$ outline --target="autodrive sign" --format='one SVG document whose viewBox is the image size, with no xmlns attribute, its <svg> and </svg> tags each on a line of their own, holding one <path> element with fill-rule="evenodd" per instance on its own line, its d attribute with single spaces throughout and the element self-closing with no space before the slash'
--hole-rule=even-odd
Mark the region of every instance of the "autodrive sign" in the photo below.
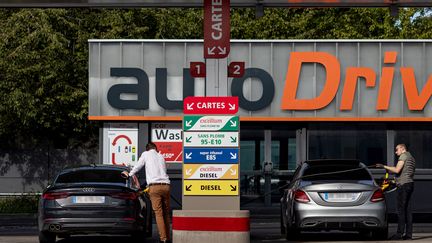
<svg viewBox="0 0 432 243">
<path fill-rule="evenodd" d="M 408 117 L 412 120 L 422 120 L 432 117 L 432 103 L 430 99 L 432 92 L 432 41 L 349 41 L 232 41 L 230 59 L 246 60 L 247 65 L 243 76 L 227 79 L 226 85 L 220 85 L 209 81 L 202 87 L 200 78 L 192 78 L 188 68 L 175 69 L 171 67 L 147 65 L 145 61 L 143 67 L 116 67 L 111 64 L 104 64 L 104 59 L 94 58 L 99 61 L 90 66 L 91 73 L 98 74 L 97 63 L 101 62 L 104 70 L 108 70 L 104 77 L 90 79 L 90 94 L 102 96 L 90 99 L 90 119 L 94 116 L 125 116 L 158 117 L 179 116 L 185 114 L 210 115 L 231 114 L 236 114 L 246 120 L 267 120 L 271 117 L 289 119 L 330 118 L 334 120 L 349 118 L 356 120 L 367 118 L 379 119 Z M 190 60 L 190 53 L 201 53 L 202 47 L 193 42 L 189 45 L 187 41 L 173 44 L 162 41 L 160 50 L 164 46 L 169 50 L 177 50 L 169 54 L 183 53 L 181 57 L 175 57 L 174 60 Z M 225 102 L 199 100 L 205 98 L 206 87 L 213 87 L 218 90 L 215 94 L 222 93 L 238 99 L 238 106 Z M 159 43 L 153 41 L 148 45 L 143 41 L 144 50 Z M 160 53 L 156 51 L 155 56 L 149 57 L 158 62 Z M 136 47 L 121 43 L 130 50 Z M 100 42 L 103 49 L 111 48 Z M 105 84 L 105 92 L 99 92 Z M 179 91 L 173 96 L 172 90 Z M 93 79 L 100 83 L 93 84 Z M 138 66 L 141 61 L 137 59 Z"/>
</svg>

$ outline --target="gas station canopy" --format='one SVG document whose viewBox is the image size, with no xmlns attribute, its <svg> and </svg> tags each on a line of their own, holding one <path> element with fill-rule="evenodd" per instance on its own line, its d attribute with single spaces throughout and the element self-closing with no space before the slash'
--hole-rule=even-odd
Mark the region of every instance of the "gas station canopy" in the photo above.
<svg viewBox="0 0 432 243">
<path fill-rule="evenodd" d="M 199 7 L 203 7 L 203 0 L 2 0 L 0 3 L 0 7 L 118 7 Z M 230 7 L 254 7 L 258 6 L 263 7 L 388 7 L 392 6 L 405 7 L 425 7 L 432 6 L 432 0 L 231 0 Z"/>
</svg>

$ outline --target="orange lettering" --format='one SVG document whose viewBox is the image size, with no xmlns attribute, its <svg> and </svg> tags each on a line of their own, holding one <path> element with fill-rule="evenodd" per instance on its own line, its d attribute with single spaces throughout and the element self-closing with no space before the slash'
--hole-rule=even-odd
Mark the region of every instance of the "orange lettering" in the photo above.
<svg viewBox="0 0 432 243">
<path fill-rule="evenodd" d="M 343 91 L 342 95 L 342 99 L 341 103 L 340 110 L 351 110 L 352 108 L 356 88 L 356 84 L 359 77 L 363 77 L 366 81 L 366 87 L 375 87 L 376 75 L 373 69 L 369 68 L 361 67 L 358 68 L 352 67 L 347 68 L 347 72 Z"/>
<path fill-rule="evenodd" d="M 292 52 L 289 63 L 285 82 L 285 86 L 281 102 L 281 109 L 286 110 L 309 110 L 320 109 L 328 105 L 334 98 L 337 92 L 340 80 L 340 64 L 336 58 L 332 55 L 324 52 Z M 326 78 L 325 85 L 320 95 L 320 96 L 310 99 L 296 99 L 296 95 L 299 81 L 299 77 L 302 63 L 319 63 L 323 65 L 326 71 Z"/>
<path fill-rule="evenodd" d="M 416 81 L 413 68 L 404 68 L 400 68 L 402 79 L 403 85 L 408 105 L 410 110 L 423 110 L 425 106 L 432 94 L 432 74 L 428 79 L 427 83 L 424 85 L 423 89 L 419 95 L 418 91 Z"/>
<path fill-rule="evenodd" d="M 382 72 L 378 94 L 376 109 L 379 110 L 388 110 L 389 105 L 393 79 L 394 75 L 394 68 L 392 67 L 383 67 Z"/>
<path fill-rule="evenodd" d="M 388 110 L 389 105 L 393 79 L 394 75 L 394 68 L 392 67 L 385 67 L 382 69 L 382 73 L 380 82 L 380 86 L 378 92 L 377 102 L 376 109 L 379 110 Z M 384 57 L 384 64 L 395 64 L 397 60 L 397 52 L 391 51 L 387 52 L 385 52 Z"/>
</svg>

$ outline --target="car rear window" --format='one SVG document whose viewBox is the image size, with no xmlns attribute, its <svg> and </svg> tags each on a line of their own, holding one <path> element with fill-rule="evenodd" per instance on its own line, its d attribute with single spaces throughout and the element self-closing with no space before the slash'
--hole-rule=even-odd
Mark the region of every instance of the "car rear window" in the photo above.
<svg viewBox="0 0 432 243">
<path fill-rule="evenodd" d="M 339 165 L 324 165 L 320 166 L 311 166 L 306 168 L 302 176 L 304 181 L 364 181 L 368 181 L 372 180 L 371 176 L 367 170 L 367 169 L 360 167 L 347 166 Z"/>
<path fill-rule="evenodd" d="M 121 171 L 115 170 L 107 170 L 94 169 L 90 170 L 81 170 L 73 171 L 59 175 L 55 183 L 121 183 L 125 184 L 125 180 L 121 176 Z"/>
</svg>

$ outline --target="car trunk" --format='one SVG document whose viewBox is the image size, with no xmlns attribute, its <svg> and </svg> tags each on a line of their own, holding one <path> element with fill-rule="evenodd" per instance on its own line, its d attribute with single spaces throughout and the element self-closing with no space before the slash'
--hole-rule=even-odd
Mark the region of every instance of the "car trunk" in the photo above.
<svg viewBox="0 0 432 243">
<path fill-rule="evenodd" d="M 86 184 L 84 185 L 66 185 L 53 188 L 44 193 L 45 197 L 45 214 L 46 218 L 116 218 L 121 218 L 134 217 L 137 208 L 136 192 L 128 188 L 116 185 L 96 185 Z"/>
<path fill-rule="evenodd" d="M 360 205 L 366 202 L 378 188 L 374 185 L 360 184 L 356 182 L 348 183 L 350 182 L 343 182 L 333 183 L 330 182 L 326 183 L 316 183 L 302 187 L 301 189 L 306 192 L 311 199 L 317 204 L 323 206 L 333 206 L 337 207 L 346 206 L 355 206 Z"/>
</svg>

